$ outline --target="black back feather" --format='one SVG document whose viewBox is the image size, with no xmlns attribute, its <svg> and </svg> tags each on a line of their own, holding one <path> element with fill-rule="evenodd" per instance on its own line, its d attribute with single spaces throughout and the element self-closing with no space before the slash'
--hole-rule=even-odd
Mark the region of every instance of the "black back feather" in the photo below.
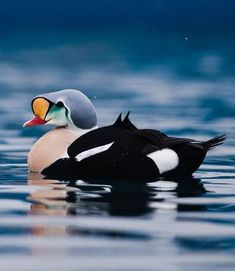
<svg viewBox="0 0 235 271">
<path fill-rule="evenodd" d="M 120 126 L 122 123 L 122 113 L 120 113 L 118 117 L 114 123 L 113 126 Z"/>
<path fill-rule="evenodd" d="M 123 121 L 123 125 L 130 130 L 137 130 L 136 126 L 131 122 L 129 118 L 130 112 L 129 110 Z"/>
</svg>

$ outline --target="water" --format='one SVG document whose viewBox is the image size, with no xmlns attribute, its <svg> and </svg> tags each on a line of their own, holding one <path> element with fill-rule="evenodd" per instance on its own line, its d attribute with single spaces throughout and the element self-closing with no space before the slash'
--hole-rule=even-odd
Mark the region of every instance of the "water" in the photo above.
<svg viewBox="0 0 235 271">
<path fill-rule="evenodd" d="M 58 1 L 55 10 L 51 3 L 39 2 L 36 13 L 34 4 L 2 4 L 0 21 L 5 27 L 0 30 L 0 50 L 0 96 L 0 258 L 1 270 L 76 270 L 139 271 L 162 270 L 189 271 L 234 270 L 235 232 L 235 124 L 234 120 L 235 106 L 234 88 L 235 84 L 234 23 L 234 4 L 229 7 L 228 0 L 222 8 L 218 1 L 213 1 L 213 9 L 204 1 L 182 1 L 177 6 L 167 1 L 149 1 L 148 6 L 137 0 L 134 9 L 131 1 L 125 1 L 126 9 L 115 1 L 111 4 L 102 0 L 99 7 L 90 1 L 70 1 L 65 12 L 63 1 Z M 75 88 L 83 90 L 91 99 L 97 110 L 100 126 L 112 123 L 120 112 L 131 110 L 131 118 L 137 126 L 159 129 L 170 135 L 205 140 L 220 134 L 227 134 L 228 138 L 225 144 L 208 153 L 204 163 L 192 178 L 141 182 L 136 181 L 78 180 L 74 182 L 42 179 L 39 175 L 28 173 L 26 160 L 28 151 L 35 140 L 46 131 L 47 127 L 22 128 L 22 123 L 31 117 L 30 102 L 35 95 L 64 88 Z"/>
</svg>

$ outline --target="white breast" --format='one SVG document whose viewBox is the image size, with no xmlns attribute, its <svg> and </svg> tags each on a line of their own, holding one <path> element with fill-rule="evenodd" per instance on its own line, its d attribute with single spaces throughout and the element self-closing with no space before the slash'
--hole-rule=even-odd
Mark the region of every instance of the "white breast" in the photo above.
<svg viewBox="0 0 235 271">
<path fill-rule="evenodd" d="M 172 170 L 178 166 L 179 162 L 179 158 L 176 152 L 168 148 L 164 148 L 166 149 L 159 150 L 151 153 L 146 156 L 150 158 L 151 158 L 159 169 L 159 173 L 162 174 L 168 171 Z"/>
<path fill-rule="evenodd" d="M 68 129 L 62 128 L 57 128 L 47 133 L 40 138 L 38 140 L 32 147 L 28 155 L 28 166 L 30 171 L 36 172 L 40 172 L 46 167 L 47 167 L 57 160 L 67 149 L 79 136 L 80 134 L 77 133 Z"/>
</svg>

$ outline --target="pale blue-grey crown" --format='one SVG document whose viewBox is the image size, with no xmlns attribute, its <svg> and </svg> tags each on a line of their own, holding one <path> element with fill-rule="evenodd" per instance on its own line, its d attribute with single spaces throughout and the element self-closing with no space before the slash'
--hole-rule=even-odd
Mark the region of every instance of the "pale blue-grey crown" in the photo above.
<svg viewBox="0 0 235 271">
<path fill-rule="evenodd" d="M 45 98 L 55 104 L 59 103 L 57 102 L 62 102 L 68 111 L 68 114 L 70 114 L 70 117 L 74 125 L 79 128 L 84 129 L 88 129 L 92 128 L 97 125 L 97 115 L 94 107 L 92 103 L 89 98 L 80 91 L 79 90 L 71 89 L 65 89 L 60 91 L 48 93 L 46 94 L 36 96 Z"/>
</svg>

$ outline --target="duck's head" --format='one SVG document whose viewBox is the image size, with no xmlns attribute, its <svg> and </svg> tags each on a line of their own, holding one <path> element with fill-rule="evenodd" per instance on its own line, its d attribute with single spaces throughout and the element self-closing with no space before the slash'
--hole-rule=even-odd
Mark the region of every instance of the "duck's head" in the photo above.
<svg viewBox="0 0 235 271">
<path fill-rule="evenodd" d="M 97 124 L 97 117 L 95 109 L 88 97 L 81 92 L 77 90 L 71 89 L 60 90 L 62 91 L 53 92 L 37 96 L 32 100 L 32 110 L 35 116 L 36 117 L 24 123 L 24 127 L 39 125 L 49 124 L 53 124 L 60 127 L 67 127 L 71 129 L 90 129 L 94 128 Z"/>
</svg>

